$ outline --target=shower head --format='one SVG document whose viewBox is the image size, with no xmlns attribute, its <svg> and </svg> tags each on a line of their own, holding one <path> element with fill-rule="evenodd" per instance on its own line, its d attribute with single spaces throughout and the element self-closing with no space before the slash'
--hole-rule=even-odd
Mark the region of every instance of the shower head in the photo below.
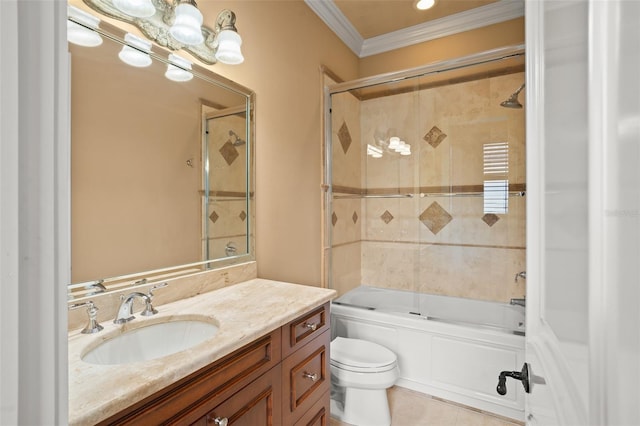
<svg viewBox="0 0 640 426">
<path fill-rule="evenodd" d="M 500 104 L 502 107 L 511 108 L 516 108 L 518 109 L 523 107 L 521 103 L 518 100 L 518 96 L 520 92 L 524 89 L 525 85 L 524 82 L 518 89 L 518 90 L 511 95 L 508 99 L 504 101 Z"/>
<path fill-rule="evenodd" d="M 240 139 L 238 135 L 232 130 L 229 130 L 229 136 L 235 138 L 235 140 L 236 141 L 232 142 L 233 146 L 240 146 L 246 144 L 246 141 L 242 139 Z"/>
</svg>

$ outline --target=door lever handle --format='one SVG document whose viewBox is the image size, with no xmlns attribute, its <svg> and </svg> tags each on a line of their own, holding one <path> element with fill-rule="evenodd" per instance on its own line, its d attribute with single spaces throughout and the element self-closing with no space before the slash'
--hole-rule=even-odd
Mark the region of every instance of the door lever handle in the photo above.
<svg viewBox="0 0 640 426">
<path fill-rule="evenodd" d="M 498 384 L 496 389 L 498 394 L 502 395 L 506 395 L 507 391 L 506 384 L 506 378 L 510 377 L 521 381 L 526 393 L 530 393 L 530 383 L 528 363 L 524 363 L 521 372 L 513 371 L 502 371 L 499 375 L 499 379 Z"/>
</svg>

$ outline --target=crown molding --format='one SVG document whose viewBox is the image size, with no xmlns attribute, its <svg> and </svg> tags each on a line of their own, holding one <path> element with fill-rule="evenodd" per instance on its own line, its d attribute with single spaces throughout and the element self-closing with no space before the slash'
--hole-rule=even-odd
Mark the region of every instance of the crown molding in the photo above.
<svg viewBox="0 0 640 426">
<path fill-rule="evenodd" d="M 305 0 L 305 2 L 322 20 L 355 54 L 359 56 L 364 42 L 363 38 L 351 23 L 344 15 L 332 0 Z"/>
<path fill-rule="evenodd" d="M 524 16 L 524 0 L 503 0 L 470 10 L 389 33 L 367 39 L 363 39 L 354 27 L 342 13 L 332 0 L 305 0 L 305 2 L 345 44 L 361 58 L 463 32 L 506 21 Z"/>
</svg>

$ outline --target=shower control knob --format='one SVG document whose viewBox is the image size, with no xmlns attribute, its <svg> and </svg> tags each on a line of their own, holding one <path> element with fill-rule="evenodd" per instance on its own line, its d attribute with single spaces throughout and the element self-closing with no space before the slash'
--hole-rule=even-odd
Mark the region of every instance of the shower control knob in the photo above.
<svg viewBox="0 0 640 426">
<path fill-rule="evenodd" d="M 525 362 L 520 372 L 514 371 L 502 371 L 499 375 L 499 379 L 498 384 L 496 389 L 498 394 L 502 395 L 506 395 L 507 391 L 506 384 L 506 378 L 510 377 L 521 381 L 526 393 L 530 393 L 530 388 L 529 371 L 528 364 Z"/>
</svg>

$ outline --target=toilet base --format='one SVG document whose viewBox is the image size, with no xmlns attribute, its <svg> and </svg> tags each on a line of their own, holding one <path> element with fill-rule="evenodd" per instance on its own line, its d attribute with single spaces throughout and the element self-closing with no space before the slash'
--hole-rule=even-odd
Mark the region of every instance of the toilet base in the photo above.
<svg viewBox="0 0 640 426">
<path fill-rule="evenodd" d="M 331 400 L 331 415 L 341 421 L 356 426 L 390 426 L 391 422 L 391 418 L 386 389 L 364 389 L 352 388 L 346 387 L 344 395 L 344 404 L 335 400 Z"/>
</svg>

